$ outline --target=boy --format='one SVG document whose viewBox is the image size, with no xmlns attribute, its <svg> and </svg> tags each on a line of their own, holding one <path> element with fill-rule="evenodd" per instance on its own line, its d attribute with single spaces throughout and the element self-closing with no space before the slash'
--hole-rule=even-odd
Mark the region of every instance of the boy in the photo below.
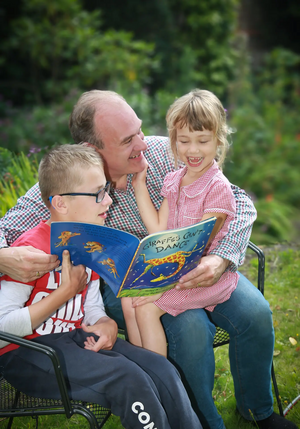
<svg viewBox="0 0 300 429">
<path fill-rule="evenodd" d="M 97 275 L 84 267 L 71 265 L 69 254 L 65 251 L 63 256 L 61 273 L 55 272 L 45 273 L 41 278 L 26 284 L 15 281 L 7 276 L 2 277 L 0 292 L 0 329 L 53 347 L 59 356 L 71 398 L 94 402 L 111 408 L 113 413 L 120 416 L 123 425 L 127 428 L 143 428 L 144 424 L 136 404 L 150 415 L 155 428 L 202 428 L 195 414 L 175 368 L 164 358 L 131 345 L 117 338 L 117 324 L 105 314 Z M 112 201 L 108 194 L 110 186 L 106 181 L 101 157 L 94 147 L 83 145 L 63 145 L 53 149 L 42 160 L 39 169 L 39 179 L 42 197 L 50 211 L 51 217 L 23 235 L 13 245 L 29 245 L 50 254 L 50 226 L 52 221 L 81 221 L 104 225 L 107 212 Z M 57 398 L 59 393 L 49 359 L 15 345 L 0 342 L 0 365 L 5 378 L 16 387 L 30 395 Z M 96 341 L 99 352 L 89 351 L 91 338 Z M 16 364 L 23 369 L 22 373 L 15 374 Z"/>
</svg>

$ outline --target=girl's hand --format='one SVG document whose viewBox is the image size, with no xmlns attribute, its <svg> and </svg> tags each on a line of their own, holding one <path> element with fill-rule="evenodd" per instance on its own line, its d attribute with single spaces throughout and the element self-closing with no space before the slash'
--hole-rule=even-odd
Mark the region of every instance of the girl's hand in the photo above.
<svg viewBox="0 0 300 429">
<path fill-rule="evenodd" d="M 146 178 L 148 166 L 148 162 L 147 164 L 143 171 L 134 174 L 132 180 L 132 185 L 135 190 L 140 184 L 143 184 L 143 186 L 146 182 Z"/>
<path fill-rule="evenodd" d="M 132 306 L 135 307 L 143 305 L 150 303 L 152 303 L 160 298 L 163 294 L 164 293 L 160 293 L 158 294 L 147 296 L 141 296 L 132 298 Z"/>
</svg>

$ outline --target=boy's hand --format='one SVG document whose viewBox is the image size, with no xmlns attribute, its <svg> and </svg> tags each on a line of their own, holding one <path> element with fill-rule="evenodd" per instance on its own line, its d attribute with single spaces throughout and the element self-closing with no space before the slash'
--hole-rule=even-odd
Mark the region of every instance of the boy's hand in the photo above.
<svg viewBox="0 0 300 429">
<path fill-rule="evenodd" d="M 118 332 L 118 328 L 116 322 L 108 317 L 103 317 L 98 320 L 95 325 L 90 326 L 86 326 L 83 322 L 81 326 L 84 331 L 88 333 L 93 333 L 100 338 L 96 341 L 93 336 L 87 338 L 85 342 L 84 341 L 85 347 L 83 348 L 97 352 L 102 349 L 103 350 L 111 350 L 114 345 L 116 341 Z"/>
<path fill-rule="evenodd" d="M 164 293 L 158 293 L 158 294 L 147 296 L 132 297 L 132 307 L 142 306 L 143 305 L 150 303 L 152 303 L 160 298 L 163 294 Z"/>
<path fill-rule="evenodd" d="M 147 164 L 143 171 L 134 174 L 132 180 L 132 185 L 135 190 L 140 184 L 145 184 L 146 180 L 147 171 L 148 167 L 148 162 Z"/>
<path fill-rule="evenodd" d="M 61 284 L 59 288 L 64 288 L 69 296 L 69 299 L 73 297 L 84 290 L 87 284 L 87 273 L 84 266 L 82 265 L 75 266 L 71 263 L 70 259 L 70 255 L 68 251 L 64 249 L 62 256 Z"/>
<path fill-rule="evenodd" d="M 42 251 L 31 246 L 22 246 L 18 247 L 9 247 L 0 249 L 0 272 L 6 274 L 14 280 L 16 280 L 22 283 L 27 283 L 33 281 L 59 266 L 59 261 L 56 255 L 49 255 Z"/>
</svg>

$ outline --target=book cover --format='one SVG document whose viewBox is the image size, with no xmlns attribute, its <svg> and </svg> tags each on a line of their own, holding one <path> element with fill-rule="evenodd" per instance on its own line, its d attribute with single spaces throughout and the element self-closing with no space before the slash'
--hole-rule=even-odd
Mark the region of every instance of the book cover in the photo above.
<svg viewBox="0 0 300 429">
<path fill-rule="evenodd" d="M 62 261 L 62 253 L 66 248 L 70 253 L 73 265 L 83 264 L 99 274 L 111 288 L 117 297 L 128 296 L 143 296 L 162 292 L 175 286 L 178 282 L 179 278 L 197 266 L 213 229 L 216 219 L 214 217 L 193 225 L 186 227 L 154 233 L 141 240 L 129 233 L 105 226 L 76 222 L 51 222 L 51 253 L 57 255 Z"/>
</svg>

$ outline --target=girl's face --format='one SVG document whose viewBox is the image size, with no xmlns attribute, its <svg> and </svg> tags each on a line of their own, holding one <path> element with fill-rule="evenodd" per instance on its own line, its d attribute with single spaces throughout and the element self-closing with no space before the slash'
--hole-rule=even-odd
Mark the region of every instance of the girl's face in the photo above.
<svg viewBox="0 0 300 429">
<path fill-rule="evenodd" d="M 181 128 L 177 128 L 177 150 L 180 160 L 184 162 L 188 169 L 188 172 L 191 173 L 197 177 L 201 177 L 211 166 L 216 155 L 217 151 L 218 142 L 212 131 L 203 129 L 203 131 L 190 131 L 188 126 Z"/>
</svg>

